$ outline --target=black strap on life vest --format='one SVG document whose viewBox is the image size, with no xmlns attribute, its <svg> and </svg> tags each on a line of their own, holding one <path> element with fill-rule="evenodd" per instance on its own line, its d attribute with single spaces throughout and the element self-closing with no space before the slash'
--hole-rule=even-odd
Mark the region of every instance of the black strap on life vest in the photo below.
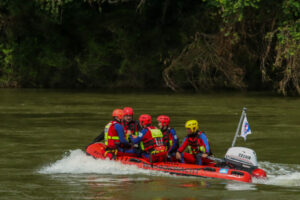
<svg viewBox="0 0 300 200">
<path fill-rule="evenodd" d="M 162 129 L 163 135 L 163 140 L 164 146 L 168 147 L 166 148 L 169 149 L 170 147 L 169 138 L 170 140 L 169 136 L 171 128 L 168 127 L 167 130 L 163 131 Z"/>
<path fill-rule="evenodd" d="M 134 134 L 136 132 L 142 131 L 141 130 L 141 129 L 139 125 L 138 121 L 133 120 L 130 122 L 123 121 L 123 125 L 125 130 L 129 130 Z"/>
<path fill-rule="evenodd" d="M 143 142 L 144 148 L 144 149 L 146 152 L 150 151 L 154 149 L 154 142 L 152 137 L 151 139 L 147 139 L 149 140 Z"/>
</svg>

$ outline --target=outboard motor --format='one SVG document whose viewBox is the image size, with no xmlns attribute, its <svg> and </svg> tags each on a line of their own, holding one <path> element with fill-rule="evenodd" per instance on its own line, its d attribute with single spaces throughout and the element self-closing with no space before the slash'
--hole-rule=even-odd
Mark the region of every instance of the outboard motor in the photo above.
<svg viewBox="0 0 300 200">
<path fill-rule="evenodd" d="M 233 167 L 238 170 L 242 170 L 246 171 L 250 173 L 254 176 L 261 178 L 266 177 L 266 172 L 263 170 L 258 168 L 257 157 L 255 152 L 251 149 L 243 147 L 232 147 L 230 148 L 229 148 L 225 155 L 225 162 Z"/>
<path fill-rule="evenodd" d="M 225 161 L 234 165 L 242 166 L 248 168 L 252 167 L 256 167 L 258 166 L 257 161 L 256 153 L 251 149 L 243 147 L 232 147 L 228 149 L 225 155 Z"/>
</svg>

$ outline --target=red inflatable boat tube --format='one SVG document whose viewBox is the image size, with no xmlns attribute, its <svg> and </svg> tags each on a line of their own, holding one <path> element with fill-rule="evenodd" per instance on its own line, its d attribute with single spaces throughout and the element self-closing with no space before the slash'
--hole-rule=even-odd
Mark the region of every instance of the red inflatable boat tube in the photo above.
<svg viewBox="0 0 300 200">
<path fill-rule="evenodd" d="M 117 156 L 116 161 L 120 162 L 127 165 L 134 165 L 138 167 L 138 168 L 142 168 L 148 170 L 152 170 L 159 171 L 171 174 L 179 175 L 184 176 L 190 176 L 210 178 L 214 178 L 230 180 L 244 182 L 252 182 L 252 177 L 266 177 L 266 173 L 261 169 L 257 168 L 250 174 L 249 172 L 245 171 L 227 168 L 214 167 L 214 165 L 207 166 L 203 165 L 188 164 L 173 162 L 163 162 L 151 163 L 142 158 L 126 156 Z M 105 159 L 105 145 L 101 143 L 95 143 L 88 146 L 86 150 L 86 153 L 98 159 Z"/>
</svg>

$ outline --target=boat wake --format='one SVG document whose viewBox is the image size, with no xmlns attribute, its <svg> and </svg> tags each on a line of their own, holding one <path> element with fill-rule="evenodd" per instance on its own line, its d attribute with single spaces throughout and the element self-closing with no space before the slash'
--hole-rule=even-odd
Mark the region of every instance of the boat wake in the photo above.
<svg viewBox="0 0 300 200">
<path fill-rule="evenodd" d="M 71 150 L 64 155 L 63 158 L 55 162 L 41 168 L 38 172 L 42 174 L 106 174 L 123 175 L 140 174 L 160 176 L 170 176 L 161 172 L 154 171 L 137 168 L 136 166 L 124 165 L 120 163 L 108 160 L 99 160 L 85 154 L 85 152 L 79 149 L 75 150 Z M 254 179 L 253 182 L 255 184 L 261 184 L 281 186 L 290 187 L 296 187 L 300 186 L 300 165 L 290 164 L 283 164 L 267 162 L 259 162 L 259 167 L 265 170 L 267 173 L 268 178 L 264 180 L 260 179 Z"/>
<path fill-rule="evenodd" d="M 300 165 L 292 164 L 283 164 L 267 162 L 259 162 L 259 167 L 264 169 L 267 173 L 268 178 L 265 180 L 254 179 L 254 183 L 282 186 L 291 187 L 296 187 L 300 186 Z"/>
<path fill-rule="evenodd" d="M 41 168 L 38 172 L 42 174 L 93 174 L 91 173 L 100 174 L 109 174 L 120 175 L 137 174 L 156 175 L 163 174 L 159 172 L 141 169 L 135 166 L 125 165 L 121 164 L 121 163 L 109 160 L 105 160 L 95 159 L 91 156 L 87 156 L 86 153 L 79 149 L 75 150 L 71 150 L 64 155 L 63 158 L 53 163 L 48 165 Z"/>
</svg>

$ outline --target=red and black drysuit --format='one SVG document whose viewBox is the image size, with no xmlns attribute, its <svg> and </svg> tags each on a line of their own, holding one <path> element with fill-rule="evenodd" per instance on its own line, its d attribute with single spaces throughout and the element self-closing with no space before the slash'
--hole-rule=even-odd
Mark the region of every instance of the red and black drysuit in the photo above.
<svg viewBox="0 0 300 200">
<path fill-rule="evenodd" d="M 204 132 L 197 131 L 196 133 L 192 134 L 189 135 L 185 137 L 183 142 L 177 151 L 182 154 L 181 155 L 181 162 L 184 163 L 198 164 L 199 165 L 205 164 L 210 162 L 210 160 L 203 158 L 202 159 L 201 153 L 205 153 L 209 155 L 211 154 L 210 146 L 207 138 Z M 183 151 L 187 148 L 188 148 L 188 153 Z"/>
</svg>

